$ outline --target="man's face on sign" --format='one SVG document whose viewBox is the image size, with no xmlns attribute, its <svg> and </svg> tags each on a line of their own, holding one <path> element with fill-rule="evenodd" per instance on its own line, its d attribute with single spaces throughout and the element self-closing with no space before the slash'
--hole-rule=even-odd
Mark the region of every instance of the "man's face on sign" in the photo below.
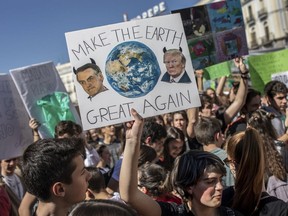
<svg viewBox="0 0 288 216">
<path fill-rule="evenodd" d="M 88 68 L 84 70 L 77 73 L 77 80 L 83 88 L 84 90 L 88 95 L 93 97 L 94 96 L 99 93 L 100 93 L 103 86 L 103 76 L 101 72 L 98 72 L 91 68 Z"/>
<path fill-rule="evenodd" d="M 182 61 L 181 55 L 177 54 L 169 53 L 165 53 L 164 56 L 164 63 L 166 67 L 168 73 L 171 77 L 176 78 L 181 74 L 185 67 L 185 65 Z"/>
</svg>

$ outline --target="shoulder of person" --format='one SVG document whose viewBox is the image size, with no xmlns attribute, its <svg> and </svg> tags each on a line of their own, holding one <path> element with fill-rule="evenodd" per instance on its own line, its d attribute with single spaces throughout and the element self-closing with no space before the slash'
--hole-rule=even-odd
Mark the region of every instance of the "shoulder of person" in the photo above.
<svg viewBox="0 0 288 216">
<path fill-rule="evenodd" d="M 163 202 L 159 201 L 158 203 L 161 209 L 162 213 L 161 215 L 170 216 L 176 216 L 174 215 L 181 216 L 194 216 L 192 212 L 188 210 L 188 208 L 183 204 L 179 205 L 173 202 Z"/>
<path fill-rule="evenodd" d="M 264 192 L 261 198 L 258 208 L 259 209 L 258 211 L 260 215 L 268 215 L 287 216 L 288 214 L 288 203 L 285 203 L 284 201 L 277 198 L 273 196 L 269 196 L 268 193 Z"/>
<path fill-rule="evenodd" d="M 222 206 L 220 206 L 220 215 L 223 216 L 245 216 L 239 212 L 232 209 L 228 207 Z"/>
<path fill-rule="evenodd" d="M 18 211 L 21 201 L 9 187 L 5 184 L 4 183 L 3 187 L 5 190 L 10 200 L 11 204 L 11 210 L 12 214 L 10 215 L 18 215 Z"/>
</svg>

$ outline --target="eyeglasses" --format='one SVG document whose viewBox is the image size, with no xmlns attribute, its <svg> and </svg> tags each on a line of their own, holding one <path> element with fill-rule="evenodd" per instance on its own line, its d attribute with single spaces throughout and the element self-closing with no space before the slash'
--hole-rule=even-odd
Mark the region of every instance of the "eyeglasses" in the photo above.
<svg viewBox="0 0 288 216">
<path fill-rule="evenodd" d="M 227 158 L 223 160 L 226 165 L 226 166 L 230 167 L 230 165 L 235 163 L 235 160 L 230 160 Z"/>
</svg>

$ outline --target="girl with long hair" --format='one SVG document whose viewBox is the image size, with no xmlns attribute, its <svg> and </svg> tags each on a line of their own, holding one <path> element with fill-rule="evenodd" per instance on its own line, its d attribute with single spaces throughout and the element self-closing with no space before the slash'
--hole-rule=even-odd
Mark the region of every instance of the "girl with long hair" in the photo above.
<svg viewBox="0 0 288 216">
<path fill-rule="evenodd" d="M 228 156 L 226 162 L 227 164 L 235 175 L 235 186 L 223 191 L 223 195 L 222 204 L 232 207 L 234 209 L 239 211 L 245 215 L 266 215 L 268 210 L 273 215 L 288 215 L 288 205 L 281 200 L 270 196 L 265 192 L 264 179 L 266 165 L 263 141 L 259 133 L 254 128 L 248 127 L 245 132 L 241 132 L 234 135 L 229 139 L 228 139 L 226 148 Z"/>
</svg>

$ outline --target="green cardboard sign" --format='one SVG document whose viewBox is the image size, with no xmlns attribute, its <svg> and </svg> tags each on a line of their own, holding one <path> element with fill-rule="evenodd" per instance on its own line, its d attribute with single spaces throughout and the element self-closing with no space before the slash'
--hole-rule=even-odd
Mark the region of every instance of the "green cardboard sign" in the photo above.
<svg viewBox="0 0 288 216">
<path fill-rule="evenodd" d="M 251 55 L 248 59 L 248 63 L 250 72 L 252 87 L 261 92 L 263 92 L 263 91 L 265 84 L 271 81 L 271 75 L 276 73 L 283 72 L 288 70 L 288 50 L 286 49 L 284 50 L 278 51 L 262 55 L 252 56 Z"/>
<path fill-rule="evenodd" d="M 228 61 L 221 63 L 208 67 L 207 66 L 204 70 L 204 78 L 207 80 L 213 80 L 217 78 L 219 78 L 225 76 L 229 76 L 231 72 L 231 69 L 230 62 Z"/>
</svg>

